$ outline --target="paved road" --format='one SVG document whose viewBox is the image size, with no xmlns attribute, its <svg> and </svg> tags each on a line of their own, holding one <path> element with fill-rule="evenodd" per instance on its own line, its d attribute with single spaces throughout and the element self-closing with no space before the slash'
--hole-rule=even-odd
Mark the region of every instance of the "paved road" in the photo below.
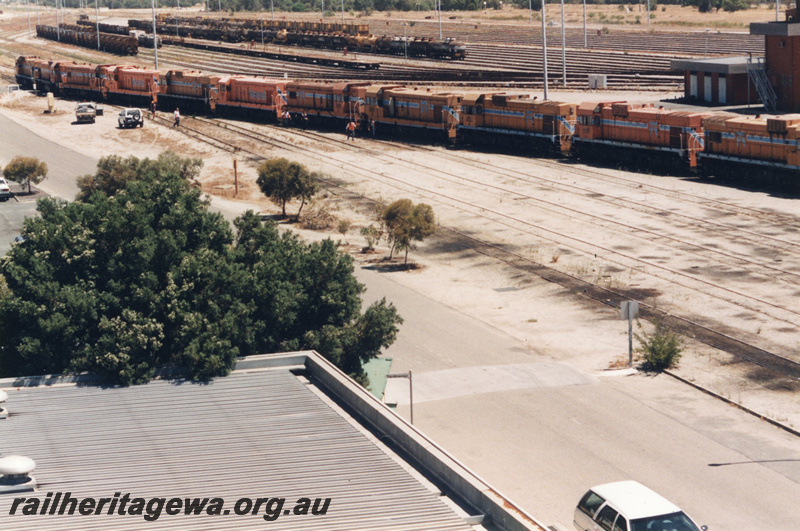
<svg viewBox="0 0 800 531">
<path fill-rule="evenodd" d="M 666 377 L 626 376 L 624 372 L 609 376 L 586 374 L 552 359 L 494 328 L 397 284 L 389 276 L 359 269 L 358 277 L 368 286 L 367 302 L 385 296 L 397 306 L 406 321 L 397 341 L 387 353 L 394 358 L 393 373 L 414 369 L 416 387 L 415 422 L 423 431 L 541 521 L 571 526 L 572 508 L 581 494 L 593 484 L 633 478 L 659 491 L 715 530 L 742 531 L 794 531 L 800 518 L 800 440 Z M 36 154 L 57 169 L 47 183 L 48 192 L 67 198 L 74 197 L 74 176 L 93 172 L 93 162 L 24 131 L 0 117 L 0 161 L 8 161 L 21 144 L 26 153 Z M 403 381 L 389 380 L 402 415 L 408 416 Z M 0 224 L 0 239 L 13 239 L 5 235 L 6 227 Z M 226 203 L 221 209 L 230 217 L 233 207 Z"/>
<path fill-rule="evenodd" d="M 572 510 L 579 497 L 592 485 L 633 478 L 668 497 L 712 530 L 743 531 L 794 530 L 800 518 L 800 440 L 667 376 L 651 377 L 623 372 L 588 375 L 553 360 L 500 331 L 398 284 L 388 276 L 361 270 L 358 277 L 368 285 L 367 301 L 385 296 L 397 306 L 405 321 L 397 341 L 386 353 L 393 358 L 392 372 L 414 371 L 414 424 L 497 488 L 545 524 L 559 523 L 571 529 Z M 399 412 L 408 419 L 408 387 L 405 379 L 388 381 L 386 397 L 399 404 Z"/>
<path fill-rule="evenodd" d="M 0 114 L 0 165 L 4 167 L 16 155 L 34 156 L 48 164 L 48 177 L 37 187 L 50 195 L 64 198 L 70 200 L 74 198 L 78 191 L 75 178 L 82 175 L 95 173 L 98 160 L 75 152 L 41 137 L 25 128 L 21 127 L 8 117 Z"/>
</svg>

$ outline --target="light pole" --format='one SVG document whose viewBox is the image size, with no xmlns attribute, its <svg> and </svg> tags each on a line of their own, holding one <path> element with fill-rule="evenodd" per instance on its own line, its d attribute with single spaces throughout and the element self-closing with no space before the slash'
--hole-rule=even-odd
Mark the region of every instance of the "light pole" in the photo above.
<svg viewBox="0 0 800 531">
<path fill-rule="evenodd" d="M 95 0 L 96 16 L 96 26 L 97 42 L 97 46 L 98 52 L 100 49 L 100 41 L 99 20 L 99 15 L 98 0 Z"/>
<path fill-rule="evenodd" d="M 405 60 L 407 63 L 408 57 L 408 46 L 407 29 L 408 23 L 401 23 L 404 27 L 404 42 Z"/>
<path fill-rule="evenodd" d="M 439 39 L 442 40 L 442 32 L 441 11 L 441 0 L 438 0 L 438 13 L 439 33 Z"/>
<path fill-rule="evenodd" d="M 342 10 L 342 25 L 344 25 L 345 21 L 344 1 L 345 0 L 342 0 L 341 4 Z M 344 29 L 343 27 L 342 29 Z"/>
<path fill-rule="evenodd" d="M 543 63 L 543 80 L 544 92 L 543 96 L 544 100 L 548 100 L 548 74 L 547 69 L 546 32 L 545 9 L 546 1 L 542 0 L 542 41 Z"/>
<path fill-rule="evenodd" d="M 176 16 L 176 22 L 175 20 L 176 30 L 176 37 L 179 37 L 179 31 L 178 20 L 178 16 Z M 180 4 L 179 0 L 177 0 L 177 9 L 179 12 L 180 8 Z"/>
<path fill-rule="evenodd" d="M 583 0 L 583 22 L 584 44 L 584 48 L 588 48 L 587 35 L 587 17 L 586 4 L 586 0 Z"/>
<path fill-rule="evenodd" d="M 59 43 L 60 41 L 60 18 L 59 0 L 56 0 L 56 7 L 57 23 L 56 28 L 57 26 L 57 39 Z"/>
<path fill-rule="evenodd" d="M 158 68 L 157 45 L 156 17 L 156 13 L 155 0 L 152 0 L 152 6 L 153 28 L 153 37 L 154 59 L 154 64 L 156 71 Z"/>
<path fill-rule="evenodd" d="M 529 0 L 529 23 L 532 23 L 532 0 Z"/>
<path fill-rule="evenodd" d="M 565 0 L 561 0 L 561 22 L 562 44 L 562 57 L 563 79 L 563 86 L 566 87 L 567 85 L 567 78 L 566 55 L 566 49 L 565 26 Z"/>
</svg>

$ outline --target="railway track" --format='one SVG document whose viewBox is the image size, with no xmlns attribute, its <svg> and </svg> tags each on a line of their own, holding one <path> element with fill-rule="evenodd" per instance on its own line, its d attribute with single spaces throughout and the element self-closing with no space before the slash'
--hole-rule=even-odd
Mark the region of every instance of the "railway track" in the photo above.
<svg viewBox="0 0 800 531">
<path fill-rule="evenodd" d="M 334 79 L 426 83 L 443 83 L 486 86 L 512 84 L 516 86 L 543 86 L 541 55 L 536 56 L 536 51 L 504 52 L 516 56 L 515 62 L 504 68 L 485 69 L 483 60 L 477 58 L 456 66 L 449 64 L 433 66 L 437 62 L 430 61 L 410 60 L 407 64 L 400 59 L 390 62 L 383 62 L 379 70 L 358 71 L 308 64 L 297 64 L 252 57 L 242 57 L 209 50 L 188 50 L 178 47 L 166 46 L 159 51 L 160 62 L 176 69 L 195 69 L 224 74 L 243 74 L 300 79 Z M 657 67 L 642 72 L 615 66 L 610 66 L 605 70 L 609 88 L 634 87 L 673 91 L 682 85 L 683 77 L 665 70 L 659 71 Z M 586 87 L 588 73 L 592 71 L 583 64 L 588 60 L 583 52 L 577 52 L 574 57 L 568 57 L 567 86 Z M 554 84 L 563 82 L 560 72 L 561 64 L 560 56 L 557 62 L 548 64 L 560 73 L 550 76 L 550 82 Z M 139 57 L 147 62 L 152 56 L 152 50 L 140 49 Z M 487 50 L 485 62 L 492 56 L 491 50 Z M 618 63 L 626 61 L 622 56 L 613 60 Z M 580 65 L 573 70 L 572 63 Z M 608 64 L 600 61 L 598 65 Z"/>
<path fill-rule="evenodd" d="M 366 178 L 379 181 L 404 192 L 427 197 L 437 202 L 440 208 L 456 208 L 464 215 L 478 216 L 499 227 L 531 233 L 550 229 L 493 209 L 486 204 L 479 205 L 465 204 L 451 193 L 456 186 L 465 186 L 487 188 L 486 182 L 475 182 L 465 185 L 462 178 L 451 172 L 442 185 L 395 182 L 384 173 L 364 165 L 355 165 L 345 158 L 339 158 L 339 153 L 360 151 L 387 164 L 410 164 L 429 178 L 437 174 L 448 173 L 434 167 L 427 167 L 417 162 L 410 163 L 407 156 L 395 156 L 331 139 L 327 134 L 293 131 L 291 133 L 303 137 L 316 146 L 325 145 L 336 151 L 323 154 L 330 163 L 346 165 L 348 172 L 355 172 Z M 800 377 L 800 364 L 791 358 L 774 353 L 737 336 L 737 332 L 720 323 L 711 323 L 672 314 L 651 304 L 643 304 L 643 316 L 660 320 L 685 334 L 777 373 L 796 379 Z M 605 304 L 613 305 L 630 298 L 642 300 L 640 289 L 605 286 L 543 264 L 511 248 L 474 235 L 469 235 L 455 227 L 448 227 L 449 237 L 464 246 L 580 292 Z M 264 142 L 276 149 L 308 155 L 307 148 L 298 148 L 291 142 L 277 140 L 246 126 L 224 121 L 226 133 L 248 138 L 250 142 Z M 543 186 L 542 177 L 534 172 L 523 171 L 511 177 L 522 181 L 527 188 Z M 773 305 L 774 309 L 783 312 L 787 325 L 797 326 L 799 313 L 789 308 Z M 521 195 L 518 189 L 502 185 L 492 192 L 497 198 Z M 740 309 L 763 313 L 764 308 L 752 308 L 747 305 L 772 303 L 740 294 L 748 302 Z M 769 265 L 752 260 L 739 267 L 749 267 L 754 272 L 771 269 Z M 574 185 L 569 193 L 578 195 L 597 194 L 595 189 Z M 636 203 L 634 208 L 649 210 L 651 215 L 660 215 L 655 208 L 646 204 Z M 791 271 L 781 270 L 781 274 L 788 273 L 790 280 L 781 281 L 791 283 L 796 290 L 797 274 Z M 202 127 L 218 129 L 219 123 L 203 119 L 198 122 Z M 764 211 L 745 208 L 747 214 L 763 220 Z M 789 248 L 783 250 L 796 256 L 800 251 L 793 242 L 787 241 Z M 711 286 L 712 282 L 704 282 L 709 287 L 730 295 L 735 291 L 719 286 Z M 673 250 L 690 243 L 673 237 Z M 720 202 L 716 206 L 723 210 L 736 210 L 737 206 Z M 731 228 L 721 223 L 716 229 L 721 235 Z M 457 155 L 437 153 L 438 157 L 460 159 Z M 666 198 L 674 198 L 676 191 L 665 191 L 662 195 Z M 697 250 L 702 254 L 710 252 L 716 254 L 717 248 Z M 557 237 L 558 245 L 564 247 L 564 235 Z M 508 177 L 508 168 L 494 171 Z M 609 178 L 599 173 L 599 182 L 607 182 Z M 559 204 L 553 204 L 549 207 L 555 210 L 564 209 Z M 737 258 L 723 252 L 722 256 L 729 260 Z M 430 148 L 416 146 L 414 150 L 426 151 Z M 529 193 L 524 200 L 530 201 L 536 197 Z M 481 170 L 490 171 L 487 167 L 478 163 Z M 727 298 L 718 294 L 710 294 L 721 299 Z M 687 224 L 703 220 L 685 220 Z M 439 192 L 440 188 L 448 189 L 447 193 Z M 622 186 L 630 187 L 629 183 L 623 181 Z M 635 228 L 628 226 L 623 229 L 629 231 Z M 780 217 L 775 217 L 774 222 L 781 222 Z M 364 195 L 361 200 L 372 201 Z M 657 191 L 659 187 L 652 187 L 650 191 Z M 597 250 L 598 245 L 588 242 Z M 549 164 L 558 164 L 553 161 L 545 161 Z M 205 131 L 215 137 L 219 135 Z M 674 270 L 670 274 L 682 273 Z"/>
<path fill-rule="evenodd" d="M 596 29 L 586 31 L 587 49 L 598 50 L 634 51 L 652 54 L 674 55 L 678 54 L 694 56 L 701 55 L 731 55 L 764 54 L 764 41 L 762 37 L 750 35 L 744 29 L 740 32 L 720 31 L 688 31 L 674 32 L 654 30 L 632 30 L 619 26 L 609 25 L 598 34 Z M 443 23 L 443 36 L 456 38 L 467 43 L 469 53 L 471 44 L 536 46 L 541 47 L 542 35 L 540 22 L 496 23 L 460 21 L 456 22 L 448 21 Z M 414 26 L 403 26 L 403 20 L 378 21 L 370 20 L 371 31 L 378 35 L 404 35 L 405 31 L 409 36 L 435 38 L 439 35 L 438 23 L 429 21 L 415 21 Z M 566 43 L 568 48 L 584 48 L 584 37 L 582 23 L 573 23 L 566 28 Z M 561 48 L 561 27 L 548 27 L 547 32 L 548 48 Z"/>
</svg>

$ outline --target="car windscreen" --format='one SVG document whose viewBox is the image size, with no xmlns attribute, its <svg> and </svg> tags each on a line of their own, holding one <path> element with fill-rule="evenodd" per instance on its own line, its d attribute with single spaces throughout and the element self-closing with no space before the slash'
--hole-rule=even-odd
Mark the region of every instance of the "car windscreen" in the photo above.
<svg viewBox="0 0 800 531">
<path fill-rule="evenodd" d="M 693 523 L 685 513 L 680 512 L 670 514 L 633 520 L 630 521 L 630 531 L 700 531 L 697 526 Z"/>
</svg>

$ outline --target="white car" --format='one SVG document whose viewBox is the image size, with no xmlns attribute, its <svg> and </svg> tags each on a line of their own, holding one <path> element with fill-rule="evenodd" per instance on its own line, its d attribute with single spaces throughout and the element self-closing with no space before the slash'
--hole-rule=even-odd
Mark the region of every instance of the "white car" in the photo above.
<svg viewBox="0 0 800 531">
<path fill-rule="evenodd" d="M 699 526 L 678 507 L 650 489 L 634 481 L 622 481 L 593 487 L 581 499 L 575 511 L 573 524 L 578 531 L 707 531 L 707 526 Z"/>
<path fill-rule="evenodd" d="M 0 177 L 0 201 L 8 201 L 12 196 L 10 188 L 7 182 L 4 178 Z"/>
<path fill-rule="evenodd" d="M 122 109 L 118 118 L 118 126 L 122 129 L 131 127 L 135 128 L 136 126 L 143 127 L 144 123 L 144 115 L 140 109 L 136 108 L 126 108 Z"/>
</svg>

